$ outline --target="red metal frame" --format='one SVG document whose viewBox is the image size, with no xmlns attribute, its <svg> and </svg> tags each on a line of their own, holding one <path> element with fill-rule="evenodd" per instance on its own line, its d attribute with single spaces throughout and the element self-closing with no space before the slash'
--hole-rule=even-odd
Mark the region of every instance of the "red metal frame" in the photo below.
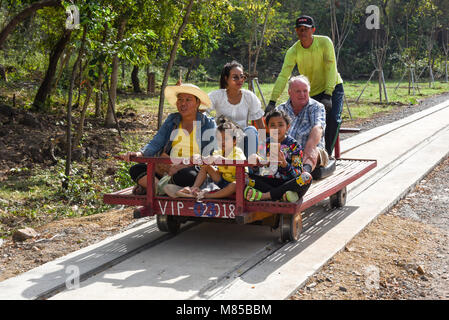
<svg viewBox="0 0 449 320">
<path fill-rule="evenodd" d="M 111 204 L 121 204 L 137 206 L 142 206 L 141 216 L 151 216 L 157 214 L 167 214 L 176 216 L 231 219 L 244 218 L 239 221 L 245 221 L 244 217 L 250 213 L 259 212 L 277 214 L 295 214 L 301 212 L 319 202 L 334 194 L 372 169 L 378 164 L 375 160 L 338 159 L 337 164 L 346 164 L 351 168 L 337 169 L 335 175 L 322 180 L 324 185 L 312 186 L 303 198 L 296 203 L 269 201 L 260 201 L 250 202 L 243 199 L 243 190 L 245 185 L 244 168 L 249 165 L 247 161 L 233 161 L 225 165 L 236 166 L 236 199 L 209 199 L 199 202 L 191 198 L 172 198 L 164 196 L 155 196 L 154 177 L 155 163 L 172 163 L 169 158 L 135 157 L 130 160 L 137 162 L 147 163 L 147 195 L 132 195 L 132 187 L 110 194 L 104 195 L 104 202 Z M 193 164 L 190 160 L 183 162 Z"/>
<path fill-rule="evenodd" d="M 132 195 L 132 187 L 109 194 L 104 194 L 104 202 L 110 204 L 121 204 L 141 207 L 140 216 L 150 216 L 158 214 L 170 214 L 176 216 L 230 219 L 241 221 L 252 221 L 244 218 L 254 213 L 285 214 L 295 214 L 301 212 L 336 193 L 377 166 L 377 160 L 345 159 L 341 159 L 339 137 L 337 136 L 335 147 L 335 157 L 337 161 L 337 169 L 333 175 L 312 185 L 304 197 L 295 203 L 272 201 L 260 201 L 250 202 L 245 200 L 243 196 L 245 184 L 245 168 L 249 165 L 248 161 L 237 160 L 226 162 L 226 166 L 236 166 L 236 194 L 235 199 L 205 199 L 199 202 L 191 198 L 172 198 L 164 196 L 156 196 L 154 183 L 155 169 L 155 164 L 160 163 L 164 164 L 181 163 L 193 165 L 200 164 L 194 162 L 190 159 L 176 159 L 153 157 L 131 157 L 131 161 L 147 164 L 147 195 Z M 341 128 L 340 132 L 356 132 L 360 129 Z M 223 163 L 214 163 L 219 166 Z"/>
<path fill-rule="evenodd" d="M 340 159 L 341 154 L 340 153 L 340 142 L 339 135 L 337 135 L 336 142 L 334 147 L 335 157 L 336 159 Z M 358 132 L 361 130 L 358 128 L 340 128 L 339 133 L 353 133 Z"/>
</svg>

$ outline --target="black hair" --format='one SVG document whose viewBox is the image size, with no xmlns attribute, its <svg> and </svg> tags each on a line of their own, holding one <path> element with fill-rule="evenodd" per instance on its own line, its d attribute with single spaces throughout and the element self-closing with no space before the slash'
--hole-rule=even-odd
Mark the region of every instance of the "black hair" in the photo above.
<svg viewBox="0 0 449 320">
<path fill-rule="evenodd" d="M 238 67 L 242 69 L 243 71 L 243 66 L 238 62 L 234 60 L 233 61 L 225 64 L 221 72 L 219 83 L 220 83 L 220 89 L 226 89 L 227 85 L 227 78 L 229 78 L 230 72 L 233 68 L 237 68 Z"/>
<path fill-rule="evenodd" d="M 268 113 L 265 117 L 266 122 L 267 126 L 268 126 L 270 119 L 274 117 L 282 117 L 286 122 L 287 126 L 291 123 L 291 119 L 284 111 L 275 109 Z"/>
<path fill-rule="evenodd" d="M 224 117 L 223 116 L 221 116 L 216 119 L 217 124 L 217 130 L 221 132 L 223 132 L 226 130 L 235 130 L 237 127 L 231 122 Z"/>
<path fill-rule="evenodd" d="M 240 138 L 241 134 L 241 130 L 233 123 L 227 119 L 223 116 L 219 116 L 216 120 L 217 126 L 217 131 L 224 133 L 228 130 L 231 130 L 233 138 L 236 139 Z"/>
</svg>

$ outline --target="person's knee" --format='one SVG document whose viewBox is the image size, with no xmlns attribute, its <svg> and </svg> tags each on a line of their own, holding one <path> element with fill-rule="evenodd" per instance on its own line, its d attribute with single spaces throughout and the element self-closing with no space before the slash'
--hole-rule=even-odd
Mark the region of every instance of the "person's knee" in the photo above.
<svg viewBox="0 0 449 320">
<path fill-rule="evenodd" d="M 253 126 L 249 126 L 244 129 L 244 149 L 245 155 L 247 158 L 252 154 L 253 154 L 257 153 L 258 141 L 258 133 L 257 129 Z"/>
<path fill-rule="evenodd" d="M 134 182 L 138 182 L 142 177 L 146 176 L 147 169 L 145 164 L 139 163 L 130 167 L 129 172 L 131 178 Z"/>
<path fill-rule="evenodd" d="M 257 129 L 253 126 L 249 126 L 245 128 L 244 131 L 245 135 L 252 134 L 253 134 L 257 135 L 258 133 Z"/>
<path fill-rule="evenodd" d="M 193 185 L 198 174 L 198 171 L 196 170 L 192 167 L 188 167 L 180 170 L 175 174 L 172 176 L 172 180 L 174 184 L 184 187 L 191 186 Z"/>
</svg>

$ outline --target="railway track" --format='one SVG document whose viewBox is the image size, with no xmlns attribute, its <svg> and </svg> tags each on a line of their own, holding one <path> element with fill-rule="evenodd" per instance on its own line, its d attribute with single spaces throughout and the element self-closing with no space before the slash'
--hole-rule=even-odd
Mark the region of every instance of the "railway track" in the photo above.
<svg viewBox="0 0 449 320">
<path fill-rule="evenodd" d="M 68 260 L 60 259 L 53 263 L 53 273 L 45 275 L 45 265 L 37 272 L 32 270 L 20 276 L 0 283 L 0 298 L 53 299 L 280 299 L 286 298 L 373 219 L 391 207 L 444 157 L 449 153 L 449 100 L 436 106 L 393 123 L 367 131 L 342 141 L 342 157 L 378 159 L 378 168 L 348 186 L 348 202 L 344 208 L 330 210 L 327 200 L 303 212 L 303 229 L 299 241 L 283 244 L 278 241 L 278 232 L 273 232 L 265 226 L 204 223 L 189 222 L 183 226 L 180 233 L 175 236 L 159 232 L 153 219 L 138 231 L 130 234 L 126 240 L 109 240 L 91 251 L 87 247 L 77 258 L 77 253 L 71 254 Z M 67 266 L 76 265 L 80 271 L 78 276 L 79 286 L 68 288 Z M 96 264 L 90 267 L 82 265 L 97 255 L 99 249 L 102 253 Z M 120 249 L 108 251 L 113 245 L 119 241 Z"/>
</svg>

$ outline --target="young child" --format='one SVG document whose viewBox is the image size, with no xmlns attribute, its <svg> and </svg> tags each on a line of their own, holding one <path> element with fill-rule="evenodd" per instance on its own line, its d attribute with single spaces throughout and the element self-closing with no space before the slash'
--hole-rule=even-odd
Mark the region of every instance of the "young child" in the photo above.
<svg viewBox="0 0 449 320">
<path fill-rule="evenodd" d="M 244 197 L 249 201 L 262 200 L 278 200 L 283 199 L 284 201 L 295 202 L 301 198 L 306 192 L 310 186 L 312 179 L 311 173 L 303 172 L 302 158 L 303 154 L 302 148 L 297 141 L 287 134 L 290 124 L 290 118 L 282 111 L 273 110 L 266 117 L 267 127 L 270 133 L 270 138 L 267 138 L 266 147 L 267 160 L 276 156 L 276 152 L 279 163 L 272 171 L 266 167 L 261 167 L 258 174 L 250 174 L 249 184 L 245 189 Z M 279 143 L 270 140 L 273 133 L 272 130 L 277 130 Z M 255 159 L 251 155 L 249 161 L 253 163 L 257 160 L 261 161 L 263 158 L 259 155 L 254 155 Z"/>
<path fill-rule="evenodd" d="M 235 193 L 236 188 L 235 175 L 236 170 L 235 166 L 215 166 L 204 164 L 201 168 L 192 187 L 186 187 L 175 193 L 179 196 L 188 197 L 221 198 L 225 198 Z M 210 163 L 220 160 L 223 162 L 227 160 L 246 160 L 244 153 L 241 149 L 236 146 L 236 143 L 239 132 L 238 128 L 230 122 L 222 121 L 217 128 L 217 139 L 220 149 L 214 151 L 213 155 L 209 158 L 204 160 Z M 208 174 L 214 182 L 221 190 L 214 192 L 203 193 L 199 187 L 203 184 L 207 177 Z"/>
</svg>

